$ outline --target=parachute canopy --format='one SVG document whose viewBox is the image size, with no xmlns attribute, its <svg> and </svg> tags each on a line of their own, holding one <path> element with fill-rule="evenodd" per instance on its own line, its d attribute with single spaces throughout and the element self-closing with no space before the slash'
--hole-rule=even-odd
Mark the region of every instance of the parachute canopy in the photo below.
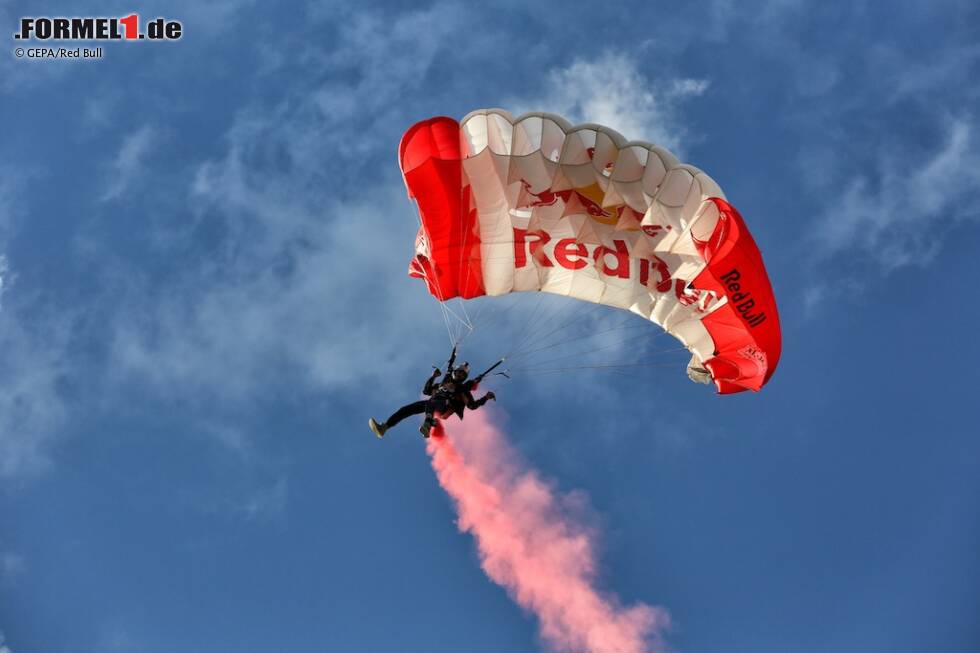
<svg viewBox="0 0 980 653">
<path fill-rule="evenodd" d="M 430 293 L 441 301 L 537 290 L 632 311 L 663 327 L 694 354 L 688 370 L 693 379 L 710 380 L 722 394 L 759 389 L 771 378 L 780 356 L 781 338 L 775 299 L 759 251 L 738 211 L 726 201 L 723 191 L 708 175 L 653 144 L 627 140 L 614 130 L 597 124 L 572 125 L 557 115 L 533 112 L 515 118 L 499 108 L 472 112 L 461 121 L 439 116 L 414 125 L 403 136 L 398 155 L 409 196 L 416 200 L 421 224 L 408 274 L 425 280 Z"/>
</svg>

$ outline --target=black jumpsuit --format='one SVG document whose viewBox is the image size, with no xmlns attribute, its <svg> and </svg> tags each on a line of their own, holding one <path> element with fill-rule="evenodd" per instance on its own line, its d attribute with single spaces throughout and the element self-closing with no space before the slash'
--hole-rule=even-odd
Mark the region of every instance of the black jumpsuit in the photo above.
<svg viewBox="0 0 980 653">
<path fill-rule="evenodd" d="M 438 416 L 442 417 L 454 413 L 462 419 L 464 408 L 475 409 L 484 405 L 489 400 L 486 395 L 478 400 L 473 397 L 472 392 L 474 384 L 471 380 L 460 384 L 451 380 L 451 372 L 447 372 L 442 382 L 436 387 L 434 374 L 426 383 L 422 393 L 430 398 L 408 404 L 398 409 L 384 423 L 389 429 L 409 416 L 425 413 L 427 417 Z"/>
</svg>

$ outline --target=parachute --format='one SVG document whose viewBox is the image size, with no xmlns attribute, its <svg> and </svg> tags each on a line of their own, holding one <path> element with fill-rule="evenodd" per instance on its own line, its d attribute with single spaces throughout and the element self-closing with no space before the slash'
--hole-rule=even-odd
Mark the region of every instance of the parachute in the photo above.
<svg viewBox="0 0 980 653">
<path fill-rule="evenodd" d="M 550 293 L 630 311 L 651 321 L 676 338 L 693 355 L 687 371 L 692 380 L 714 384 L 721 395 L 759 389 L 772 377 L 781 352 L 781 334 L 775 300 L 760 252 L 739 212 L 729 204 L 717 183 L 701 170 L 678 161 L 669 151 L 646 142 L 629 141 L 612 129 L 594 123 L 574 126 L 556 114 L 530 113 L 515 118 L 502 109 L 475 110 L 460 121 L 440 116 L 417 123 L 405 132 L 399 148 L 400 167 L 410 196 L 417 202 L 420 226 L 408 274 L 424 280 L 430 293 L 440 302 L 520 292 Z"/>
</svg>

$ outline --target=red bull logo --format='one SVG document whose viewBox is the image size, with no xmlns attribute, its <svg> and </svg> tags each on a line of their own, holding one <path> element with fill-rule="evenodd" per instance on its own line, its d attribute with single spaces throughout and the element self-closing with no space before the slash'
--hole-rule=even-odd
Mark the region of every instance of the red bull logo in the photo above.
<svg viewBox="0 0 980 653">
<path fill-rule="evenodd" d="M 530 188 L 530 184 L 525 180 L 520 180 L 526 194 L 533 199 L 523 204 L 518 208 L 530 208 L 555 205 L 560 200 L 567 205 L 575 201 L 581 205 L 584 213 L 597 218 L 612 218 L 613 214 L 603 209 L 597 202 L 575 189 L 553 191 L 546 189 L 536 193 Z"/>
<path fill-rule="evenodd" d="M 515 268 L 520 269 L 529 265 L 533 259 L 533 265 L 545 268 L 559 267 L 569 270 L 580 270 L 591 265 L 606 276 L 624 279 L 634 279 L 651 292 L 672 293 L 682 305 L 689 306 L 697 304 L 696 311 L 706 312 L 718 297 L 715 293 L 691 287 L 687 280 L 674 278 L 666 261 L 653 254 L 643 258 L 632 258 L 628 242 L 621 239 L 613 239 L 611 248 L 603 245 L 581 243 L 574 238 L 562 238 L 555 241 L 549 232 L 542 230 L 529 230 L 514 228 L 514 254 Z"/>
<path fill-rule="evenodd" d="M 586 214 L 604 224 L 615 225 L 626 213 L 637 221 L 642 220 L 643 214 L 624 204 L 604 208 L 600 205 L 603 192 L 596 183 L 584 188 L 558 190 L 544 189 L 535 193 L 531 188 L 530 183 L 522 179 L 523 195 L 524 201 L 516 208 L 523 209 L 531 209 L 544 206 L 554 206 L 559 200 L 568 207 L 566 212 L 570 214 Z M 662 227 L 652 227 L 658 230 Z"/>
</svg>

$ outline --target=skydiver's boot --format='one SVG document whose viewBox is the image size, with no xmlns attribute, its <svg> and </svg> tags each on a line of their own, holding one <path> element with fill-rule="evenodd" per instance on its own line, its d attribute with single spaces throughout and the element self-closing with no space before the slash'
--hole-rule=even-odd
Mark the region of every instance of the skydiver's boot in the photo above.
<svg viewBox="0 0 980 653">
<path fill-rule="evenodd" d="M 422 424 L 420 428 L 420 432 L 424 438 L 429 438 L 431 430 L 436 424 L 436 420 L 434 416 L 427 415 Z"/>
<path fill-rule="evenodd" d="M 375 434 L 379 438 L 383 438 L 384 435 L 388 427 L 386 423 L 379 423 L 373 418 L 369 418 L 369 427 Z"/>
</svg>

